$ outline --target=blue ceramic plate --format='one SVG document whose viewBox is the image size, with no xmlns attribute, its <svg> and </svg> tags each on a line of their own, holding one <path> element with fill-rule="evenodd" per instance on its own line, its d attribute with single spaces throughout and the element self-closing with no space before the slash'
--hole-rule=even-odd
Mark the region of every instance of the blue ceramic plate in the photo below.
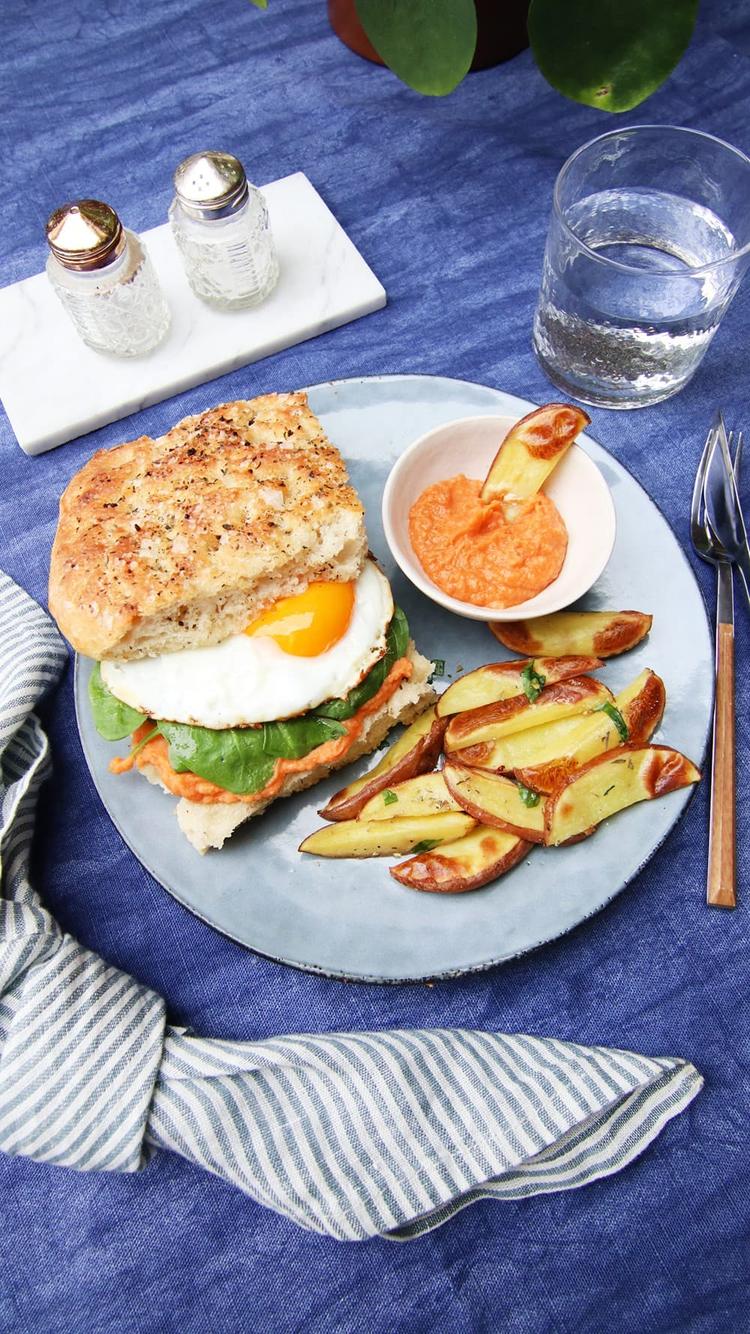
<svg viewBox="0 0 750 1334">
<path fill-rule="evenodd" d="M 316 812 L 337 788 L 373 764 L 371 757 L 300 795 L 282 800 L 238 831 L 222 850 L 201 858 L 180 834 L 173 812 L 175 800 L 135 775 L 111 777 L 106 764 L 118 748 L 100 739 L 92 723 L 85 693 L 91 664 L 80 659 L 75 677 L 78 723 L 85 755 L 103 802 L 124 840 L 157 881 L 193 912 L 233 939 L 278 961 L 344 978 L 388 982 L 451 976 L 490 967 L 558 937 L 598 911 L 628 884 L 669 833 L 690 798 L 684 791 L 632 808 L 601 827 L 592 839 L 564 849 L 536 849 L 506 877 L 481 891 L 455 896 L 423 895 L 400 886 L 388 875 L 389 860 L 333 861 L 298 855 L 299 841 L 322 823 Z M 489 388 L 441 378 L 402 376 L 332 382 L 309 390 L 311 406 L 344 456 L 366 509 L 370 543 L 392 582 L 395 598 L 405 610 L 418 646 L 427 655 L 444 660 L 447 678 L 507 655 L 483 624 L 458 618 L 424 598 L 394 566 L 383 536 L 380 515 L 383 486 L 393 462 L 411 441 L 445 421 L 474 414 L 526 414 L 534 405 Z M 658 735 L 700 763 L 705 752 L 712 697 L 712 642 L 702 598 L 687 561 L 666 521 L 638 483 L 598 445 L 587 438 L 582 445 L 597 463 L 611 489 L 617 513 L 617 541 L 607 569 L 581 605 L 606 608 L 634 608 L 654 613 L 654 627 L 645 644 L 606 665 L 602 677 L 615 692 L 648 665 L 664 676 L 669 696 L 664 728 Z"/>
</svg>

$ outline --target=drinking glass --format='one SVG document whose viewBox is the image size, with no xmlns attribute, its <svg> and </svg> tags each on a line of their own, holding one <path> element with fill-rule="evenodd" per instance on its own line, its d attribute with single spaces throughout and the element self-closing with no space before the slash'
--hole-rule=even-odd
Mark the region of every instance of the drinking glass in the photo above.
<svg viewBox="0 0 750 1334">
<path fill-rule="evenodd" d="M 645 125 L 613 130 L 580 147 L 561 169 L 556 182 L 539 299 L 533 326 L 533 345 L 542 368 L 556 386 L 583 402 L 613 408 L 643 407 L 669 397 L 683 387 L 696 370 L 744 274 L 750 259 L 750 158 L 710 134 L 671 126 Z"/>
</svg>

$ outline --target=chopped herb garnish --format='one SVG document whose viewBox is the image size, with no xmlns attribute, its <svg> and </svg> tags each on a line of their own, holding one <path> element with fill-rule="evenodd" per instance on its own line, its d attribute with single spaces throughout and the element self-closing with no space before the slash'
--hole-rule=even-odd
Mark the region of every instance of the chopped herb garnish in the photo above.
<svg viewBox="0 0 750 1334">
<path fill-rule="evenodd" d="M 527 808 L 532 808 L 537 806 L 541 799 L 540 794 L 533 791 L 524 785 L 519 783 L 518 788 L 520 799 Z"/>
<path fill-rule="evenodd" d="M 629 731 L 623 716 L 616 706 L 609 701 L 605 701 L 601 706 L 600 704 L 598 711 L 603 711 L 611 720 L 615 725 L 620 737 L 623 742 L 627 742 L 629 737 Z"/>
<path fill-rule="evenodd" d="M 613 784 L 606 789 L 602 795 L 602 797 L 605 797 L 614 789 L 615 785 Z"/>
<path fill-rule="evenodd" d="M 445 676 L 445 660 L 441 659 L 435 659 L 433 665 L 433 669 L 428 679 L 428 683 L 430 683 L 434 680 L 441 679 Z"/>
<path fill-rule="evenodd" d="M 546 677 L 540 674 L 535 670 L 533 661 L 523 668 L 520 675 L 523 690 L 530 703 L 534 703 L 541 693 L 546 683 Z"/>
<path fill-rule="evenodd" d="M 387 788 L 383 794 L 383 801 L 385 805 L 390 805 L 398 802 L 399 798 L 396 792 Z"/>
<path fill-rule="evenodd" d="M 442 840 L 438 839 L 427 839 L 419 842 L 414 845 L 411 850 L 413 854 L 417 854 L 431 851 L 439 845 Z"/>
</svg>

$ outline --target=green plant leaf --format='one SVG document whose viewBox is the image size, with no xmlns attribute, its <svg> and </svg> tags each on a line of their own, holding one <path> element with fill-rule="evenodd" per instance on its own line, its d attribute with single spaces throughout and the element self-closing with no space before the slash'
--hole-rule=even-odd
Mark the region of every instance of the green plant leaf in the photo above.
<svg viewBox="0 0 750 1334">
<path fill-rule="evenodd" d="M 132 734 L 145 720 L 145 715 L 124 704 L 112 694 L 102 679 L 100 665 L 97 661 L 89 679 L 88 691 L 95 727 L 104 740 L 113 741 L 122 739 Z"/>
<path fill-rule="evenodd" d="M 418 92 L 436 96 L 449 93 L 458 85 L 469 70 L 476 46 L 477 30 L 475 0 L 356 0 L 357 14 L 371 42 L 390 69 L 405 83 Z"/>
<path fill-rule="evenodd" d="M 258 8 L 264 10 L 266 10 L 268 6 L 268 0 L 250 0 L 250 2 Z"/>
<path fill-rule="evenodd" d="M 699 0 L 532 0 L 529 15 L 529 36 L 534 57 L 542 75 L 556 89 L 573 100 L 612 112 L 627 111 L 640 104 L 664 82 L 686 50 L 696 21 Z"/>
</svg>

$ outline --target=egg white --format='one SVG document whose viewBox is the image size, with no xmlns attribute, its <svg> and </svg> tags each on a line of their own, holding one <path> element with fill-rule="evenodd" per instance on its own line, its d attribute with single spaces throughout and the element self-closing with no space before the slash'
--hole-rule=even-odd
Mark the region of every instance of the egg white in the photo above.
<svg viewBox="0 0 750 1334">
<path fill-rule="evenodd" d="M 344 697 L 385 653 L 387 628 L 394 612 L 390 583 L 370 559 L 355 584 L 355 597 L 351 620 L 344 635 L 329 650 L 311 658 L 289 655 L 270 637 L 236 635 L 215 646 L 185 650 L 138 660 L 102 660 L 101 677 L 115 697 L 149 717 L 218 729 L 282 720 L 305 712 L 330 699 Z"/>
</svg>

